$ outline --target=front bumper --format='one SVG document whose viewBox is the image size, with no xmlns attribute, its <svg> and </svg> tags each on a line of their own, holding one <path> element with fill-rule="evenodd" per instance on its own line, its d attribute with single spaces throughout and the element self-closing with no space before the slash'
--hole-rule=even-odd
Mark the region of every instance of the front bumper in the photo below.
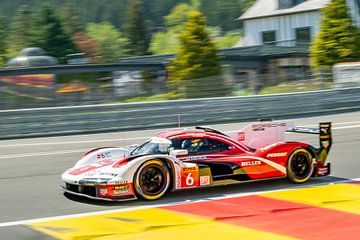
<svg viewBox="0 0 360 240">
<path fill-rule="evenodd" d="M 137 198 L 131 189 L 128 193 L 127 193 L 115 195 L 99 195 L 100 189 L 105 189 L 108 187 L 115 187 L 112 185 L 108 185 L 110 186 L 104 185 L 79 185 L 67 183 L 65 181 L 65 185 L 61 185 L 60 188 L 62 191 L 69 194 L 87 198 L 95 200 L 110 201 L 123 201 L 136 200 Z"/>
</svg>

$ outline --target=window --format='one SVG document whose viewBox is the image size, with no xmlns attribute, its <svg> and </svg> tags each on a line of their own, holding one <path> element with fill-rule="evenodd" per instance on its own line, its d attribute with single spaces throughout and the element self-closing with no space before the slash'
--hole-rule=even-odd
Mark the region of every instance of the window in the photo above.
<svg viewBox="0 0 360 240">
<path fill-rule="evenodd" d="M 265 31 L 267 32 L 262 32 L 262 42 L 264 43 L 271 44 L 275 44 L 276 38 L 275 31 Z"/>
<path fill-rule="evenodd" d="M 302 28 L 299 28 L 295 29 L 296 35 L 296 40 L 297 44 L 308 44 L 311 40 L 311 38 L 310 27 L 306 27 Z"/>
<path fill-rule="evenodd" d="M 360 13 L 360 0 L 356 0 L 356 4 L 358 9 L 359 15 Z"/>
<path fill-rule="evenodd" d="M 172 140 L 172 144 L 175 149 L 184 149 L 188 150 L 189 155 L 198 154 L 206 154 L 220 152 L 226 151 L 231 149 L 232 148 L 228 145 L 222 142 L 216 140 L 203 138 L 189 138 L 185 139 L 174 139 Z"/>
</svg>

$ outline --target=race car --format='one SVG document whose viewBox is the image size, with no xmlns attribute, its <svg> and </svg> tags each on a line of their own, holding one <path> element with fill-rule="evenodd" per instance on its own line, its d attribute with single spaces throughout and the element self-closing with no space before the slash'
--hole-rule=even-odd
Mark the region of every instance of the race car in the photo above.
<svg viewBox="0 0 360 240">
<path fill-rule="evenodd" d="M 162 131 L 141 145 L 127 149 L 108 147 L 94 149 L 83 155 L 75 166 L 65 171 L 62 175 L 63 186 L 60 188 L 66 193 L 99 200 L 118 201 L 136 199 L 157 200 L 168 192 L 183 189 L 204 187 L 256 180 L 287 177 L 291 182 L 298 183 L 306 182 L 312 177 L 326 176 L 330 174 L 330 164 L 325 162 L 332 144 L 331 123 L 320 123 L 318 128 L 293 127 L 293 123 L 267 120 L 251 124 L 239 131 L 224 133 L 209 127 L 179 128 Z M 288 142 L 284 141 L 285 132 L 319 134 L 320 144 L 318 148 L 302 142 Z"/>
</svg>

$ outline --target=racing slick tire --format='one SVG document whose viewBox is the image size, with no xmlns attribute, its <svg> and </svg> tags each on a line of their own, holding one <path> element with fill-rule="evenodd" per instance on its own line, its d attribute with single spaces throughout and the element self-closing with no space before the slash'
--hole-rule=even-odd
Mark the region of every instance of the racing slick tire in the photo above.
<svg viewBox="0 0 360 240">
<path fill-rule="evenodd" d="M 299 148 L 295 150 L 294 150 L 288 159 L 287 166 L 287 176 L 290 181 L 294 183 L 303 183 L 309 180 L 314 170 L 313 158 L 310 152 L 307 150 L 303 148 Z"/>
<path fill-rule="evenodd" d="M 161 198 L 168 190 L 170 186 L 171 181 L 170 174 L 170 170 L 164 162 L 160 160 L 154 159 L 155 160 L 150 160 L 143 163 L 139 168 L 136 173 L 134 177 L 134 188 L 137 196 L 143 199 L 148 200 L 155 200 Z"/>
</svg>

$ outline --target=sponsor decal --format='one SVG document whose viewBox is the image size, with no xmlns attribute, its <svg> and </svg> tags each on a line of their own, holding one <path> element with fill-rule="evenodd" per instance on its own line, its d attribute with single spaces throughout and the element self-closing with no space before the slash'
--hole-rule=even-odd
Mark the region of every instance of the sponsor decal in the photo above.
<svg viewBox="0 0 360 240">
<path fill-rule="evenodd" d="M 202 160 L 206 159 L 206 156 L 191 156 L 186 159 L 188 160 Z"/>
<path fill-rule="evenodd" d="M 319 167 L 318 170 L 318 175 L 320 176 L 324 176 L 329 174 L 329 169 L 326 167 Z"/>
<path fill-rule="evenodd" d="M 287 156 L 287 152 L 282 152 L 278 153 L 271 153 L 267 154 L 267 158 L 282 157 L 283 157 Z"/>
<path fill-rule="evenodd" d="M 122 181 L 118 181 L 109 183 L 108 185 L 113 185 L 126 184 L 129 182 L 125 180 Z"/>
<path fill-rule="evenodd" d="M 252 166 L 261 165 L 262 162 L 258 160 L 253 160 L 255 161 L 247 161 L 241 162 L 241 167 Z"/>
<path fill-rule="evenodd" d="M 199 171 L 197 166 L 193 167 L 185 167 L 181 169 L 180 176 L 180 187 L 182 188 L 186 188 L 199 186 Z"/>
<path fill-rule="evenodd" d="M 245 141 L 246 137 L 245 139 L 245 132 L 238 132 L 238 141 Z"/>
<path fill-rule="evenodd" d="M 260 123 L 258 124 L 253 124 L 252 126 L 252 130 L 255 131 L 265 131 L 266 128 L 283 127 L 287 126 L 286 125 L 286 123 Z"/>
<path fill-rule="evenodd" d="M 117 177 L 118 175 L 119 174 L 108 172 L 103 172 L 99 173 L 99 175 L 106 176 Z"/>
<path fill-rule="evenodd" d="M 200 176 L 200 186 L 205 186 L 210 185 L 211 181 L 210 183 L 210 176 Z"/>
<path fill-rule="evenodd" d="M 100 173 L 101 176 L 100 170 L 92 170 L 92 171 L 85 173 L 84 176 L 89 177 L 95 176 L 96 175 Z"/>
<path fill-rule="evenodd" d="M 97 154 L 96 158 L 97 156 L 97 159 L 101 159 L 110 158 L 111 157 L 111 153 L 109 152 L 104 152 L 106 153 Z"/>
<path fill-rule="evenodd" d="M 114 195 L 118 195 L 126 193 L 129 193 L 130 191 L 129 186 L 127 185 L 121 185 L 119 186 L 115 186 L 114 189 Z"/>
<path fill-rule="evenodd" d="M 108 191 L 105 187 L 104 189 L 100 189 L 99 194 L 101 195 L 105 195 L 109 192 Z"/>
</svg>

